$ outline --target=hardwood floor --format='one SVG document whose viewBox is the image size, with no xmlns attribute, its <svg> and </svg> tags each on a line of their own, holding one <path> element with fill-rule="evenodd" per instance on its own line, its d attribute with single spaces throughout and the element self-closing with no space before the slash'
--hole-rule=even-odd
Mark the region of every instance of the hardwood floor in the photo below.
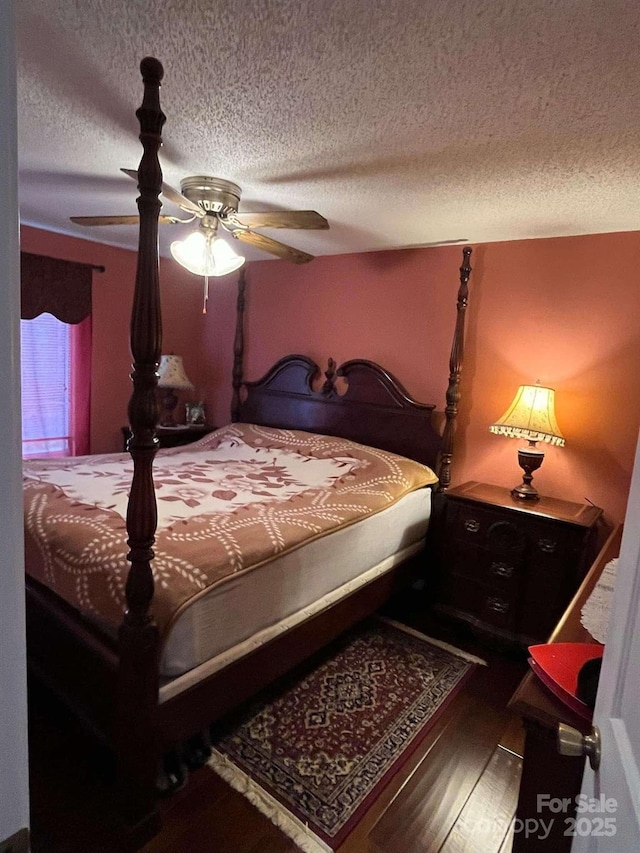
<svg viewBox="0 0 640 853">
<path fill-rule="evenodd" d="M 509 825 L 515 811 L 521 766 L 522 728 L 505 706 L 527 668 L 524 657 L 483 647 L 473 638 L 438 622 L 426 625 L 420 616 L 406 619 L 424 631 L 483 657 L 489 665 L 479 668 L 411 758 L 387 786 L 352 833 L 340 847 L 337 853 L 509 853 L 512 841 Z M 67 714 L 38 687 L 32 687 L 30 706 L 32 853 L 117 853 L 122 849 L 114 835 L 114 807 L 106 757 L 89 745 Z M 161 803 L 163 830 L 141 850 L 146 853 L 294 853 L 298 848 L 243 798 L 206 767 L 192 772 L 187 787 Z"/>
</svg>

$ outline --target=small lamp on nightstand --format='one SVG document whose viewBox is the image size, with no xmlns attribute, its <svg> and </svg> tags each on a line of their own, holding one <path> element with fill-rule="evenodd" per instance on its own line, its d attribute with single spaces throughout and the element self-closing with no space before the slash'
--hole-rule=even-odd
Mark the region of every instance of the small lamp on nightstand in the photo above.
<svg viewBox="0 0 640 853">
<path fill-rule="evenodd" d="M 193 385 L 188 378 L 184 369 L 182 358 L 176 355 L 161 355 L 161 359 L 158 369 L 158 388 L 165 389 L 165 394 L 162 401 L 163 410 L 160 420 L 160 426 L 175 427 L 174 412 L 178 402 L 175 390 L 182 390 L 193 389 Z"/>
<path fill-rule="evenodd" d="M 522 484 L 512 489 L 512 496 L 522 499 L 535 500 L 539 498 L 538 492 L 531 484 L 533 478 L 531 473 L 540 467 L 544 458 L 544 451 L 535 447 L 538 441 L 564 447 L 565 440 L 557 425 L 555 413 L 555 390 L 542 386 L 537 382 L 535 386 L 527 385 L 520 386 L 510 407 L 500 419 L 489 428 L 491 432 L 512 437 L 525 438 L 529 446 L 518 449 L 518 462 L 524 473 Z"/>
</svg>

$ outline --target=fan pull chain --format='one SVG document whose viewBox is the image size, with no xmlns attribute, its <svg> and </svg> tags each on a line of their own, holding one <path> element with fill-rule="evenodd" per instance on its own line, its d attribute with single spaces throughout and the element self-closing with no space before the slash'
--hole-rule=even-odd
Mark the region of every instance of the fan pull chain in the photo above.
<svg viewBox="0 0 640 853">
<path fill-rule="evenodd" d="M 208 290 L 209 281 L 209 277 L 205 275 L 204 278 L 204 298 L 202 314 L 207 314 Z"/>
</svg>

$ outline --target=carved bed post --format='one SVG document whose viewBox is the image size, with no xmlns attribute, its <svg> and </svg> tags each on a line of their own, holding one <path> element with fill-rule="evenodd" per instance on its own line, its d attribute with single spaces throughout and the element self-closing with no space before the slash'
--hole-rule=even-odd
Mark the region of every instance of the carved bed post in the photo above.
<svg viewBox="0 0 640 853">
<path fill-rule="evenodd" d="M 159 413 L 156 397 L 157 373 L 162 339 L 158 261 L 158 221 L 162 175 L 158 157 L 165 117 L 160 108 L 159 89 L 164 70 L 156 59 L 148 57 L 142 60 L 140 68 L 144 85 L 143 103 L 137 111 L 143 153 L 138 172 L 140 226 L 138 260 L 130 330 L 133 389 L 128 408 L 131 436 L 128 443 L 134 469 L 126 520 L 129 551 L 127 558 L 131 564 L 126 583 L 126 608 L 119 634 L 119 665 L 116 730 L 118 776 L 124 814 L 129 827 L 143 835 L 155 828 L 156 818 L 155 780 L 157 765 L 155 721 L 158 701 L 159 646 L 158 631 L 148 611 L 155 591 L 151 566 L 157 521 L 157 510 L 152 471 L 153 462 L 158 446 L 155 429 Z"/>
<path fill-rule="evenodd" d="M 460 382 L 464 351 L 464 335 L 465 317 L 468 300 L 468 282 L 472 269 L 470 265 L 471 247 L 463 247 L 463 260 L 460 270 L 460 283 L 457 299 L 457 317 L 449 365 L 450 372 L 446 398 L 445 416 L 446 420 L 443 435 L 439 471 L 439 483 L 437 491 L 442 492 L 448 489 L 451 479 L 451 466 L 455 425 L 460 397 Z"/>
<path fill-rule="evenodd" d="M 238 284 L 236 326 L 234 344 L 234 354 L 232 380 L 233 389 L 231 407 L 231 421 L 235 423 L 240 419 L 240 390 L 243 383 L 244 337 L 244 318 L 246 282 L 244 267 L 240 273 Z"/>
</svg>

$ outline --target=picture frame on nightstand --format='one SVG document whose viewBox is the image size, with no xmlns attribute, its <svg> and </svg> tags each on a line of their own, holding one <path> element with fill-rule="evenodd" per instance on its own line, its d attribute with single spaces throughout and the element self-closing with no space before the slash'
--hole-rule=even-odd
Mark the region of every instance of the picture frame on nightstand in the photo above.
<svg viewBox="0 0 640 853">
<path fill-rule="evenodd" d="M 202 425 L 206 423 L 205 407 L 203 402 L 191 402 L 185 404 L 185 423 L 188 425 Z"/>
</svg>

